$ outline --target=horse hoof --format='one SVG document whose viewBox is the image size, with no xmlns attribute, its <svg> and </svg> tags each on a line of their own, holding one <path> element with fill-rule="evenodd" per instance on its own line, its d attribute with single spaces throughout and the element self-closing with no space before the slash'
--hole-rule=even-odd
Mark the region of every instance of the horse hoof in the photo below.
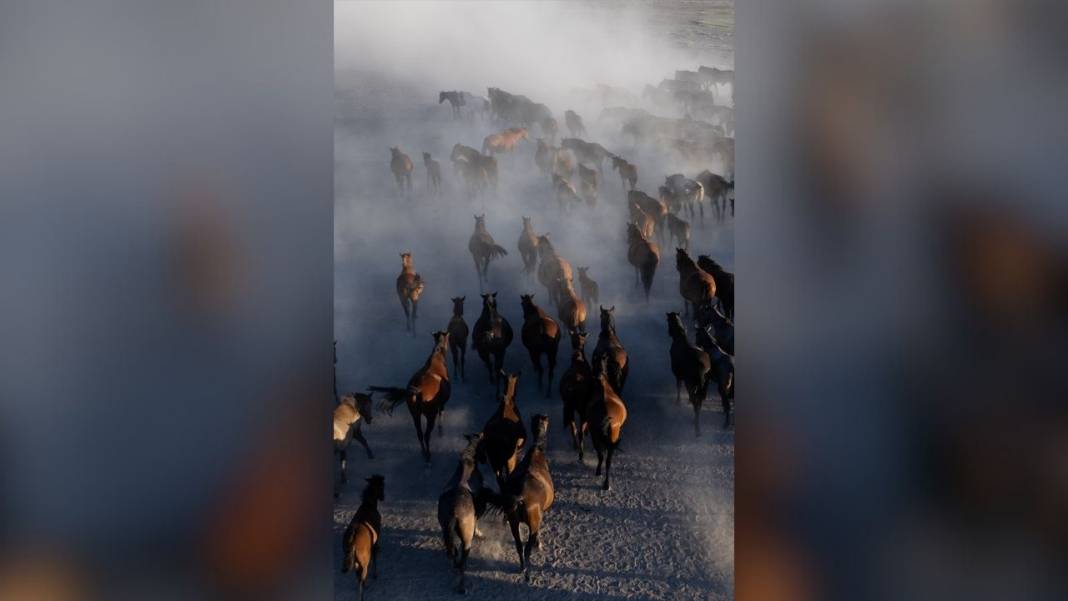
<svg viewBox="0 0 1068 601">
<path fill-rule="evenodd" d="M 607 482 L 605 482 L 602 486 L 602 490 L 605 491 L 610 491 L 611 489 L 610 484 Z"/>
</svg>

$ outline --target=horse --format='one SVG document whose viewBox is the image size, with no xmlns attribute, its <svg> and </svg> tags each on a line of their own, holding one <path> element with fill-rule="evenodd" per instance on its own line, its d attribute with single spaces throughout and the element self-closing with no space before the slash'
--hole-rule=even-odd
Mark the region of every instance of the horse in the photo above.
<svg viewBox="0 0 1068 601">
<path fill-rule="evenodd" d="M 598 143 L 585 141 L 579 138 L 566 138 L 561 141 L 561 147 L 571 150 L 575 155 L 580 163 L 584 162 L 596 165 L 599 173 L 603 173 L 603 163 L 605 159 L 616 156 Z"/>
<path fill-rule="evenodd" d="M 369 425 L 373 422 L 372 395 L 359 393 L 351 393 L 342 397 L 333 412 L 333 438 L 335 455 L 339 458 L 340 481 L 341 485 L 347 483 L 347 450 L 353 440 L 358 441 L 365 449 L 368 459 L 373 459 L 374 455 L 361 431 L 363 420 Z"/>
<path fill-rule="evenodd" d="M 453 304 L 453 313 L 446 329 L 449 335 L 449 345 L 453 358 L 455 372 L 460 374 L 461 381 L 466 383 L 466 371 L 465 367 L 466 347 L 469 329 L 463 317 L 463 307 L 466 296 L 450 298 Z"/>
<path fill-rule="evenodd" d="M 550 152 L 551 156 L 550 161 L 550 172 L 553 177 L 558 176 L 566 180 L 570 179 L 574 174 L 574 165 L 577 160 L 573 152 L 565 148 L 550 148 Z"/>
<path fill-rule="evenodd" d="M 628 355 L 619 338 L 616 329 L 614 316 L 615 306 L 608 308 L 600 307 L 600 331 L 597 343 L 591 357 L 593 364 L 599 363 L 603 358 L 607 358 L 607 378 L 615 391 L 622 392 L 629 372 L 629 364 Z"/>
<path fill-rule="evenodd" d="M 582 301 L 589 306 L 599 303 L 599 288 L 597 282 L 591 279 L 588 275 L 589 266 L 586 267 L 577 267 L 579 281 L 580 285 Z"/>
<path fill-rule="evenodd" d="M 688 249 L 691 235 L 691 228 L 690 223 L 680 218 L 673 213 L 669 213 L 666 217 L 666 224 L 672 241 L 680 247 L 684 249 Z"/>
<path fill-rule="evenodd" d="M 409 156 L 400 151 L 397 147 L 390 147 L 391 157 L 390 168 L 395 178 L 398 187 L 402 193 L 406 190 L 410 193 L 412 189 L 412 182 L 411 175 L 414 169 L 414 165 Z"/>
<path fill-rule="evenodd" d="M 670 349 L 671 369 L 676 381 L 676 402 L 681 404 L 681 390 L 684 383 L 694 412 L 694 427 L 696 436 L 700 436 L 700 427 L 699 423 L 701 406 L 706 398 L 712 366 L 709 354 L 688 340 L 685 328 L 678 313 L 671 312 L 667 314 L 668 334 L 672 341 Z"/>
<path fill-rule="evenodd" d="M 532 295 L 521 295 L 521 302 L 524 318 L 524 322 L 521 331 L 521 339 L 529 354 L 538 378 L 538 384 L 540 389 L 543 372 L 541 364 L 541 354 L 546 356 L 548 368 L 548 378 L 546 382 L 546 398 L 551 397 L 552 383 L 561 335 L 561 330 L 559 324 L 543 310 L 535 305 Z"/>
<path fill-rule="evenodd" d="M 636 286 L 639 280 L 644 288 L 646 301 L 648 302 L 651 288 L 660 257 L 659 248 L 657 244 L 646 238 L 642 234 L 634 223 L 628 223 L 628 251 L 627 255 L 628 261 L 635 268 L 636 278 Z"/>
<path fill-rule="evenodd" d="M 511 327 L 507 320 L 500 315 L 497 309 L 496 297 L 497 292 L 482 295 L 483 305 L 481 313 L 473 328 L 472 337 L 472 346 L 488 369 L 491 383 L 497 384 L 497 375 L 503 368 L 504 359 L 507 348 L 511 343 L 514 335 Z"/>
<path fill-rule="evenodd" d="M 711 364 L 710 379 L 716 382 L 718 392 L 720 396 L 725 417 L 723 428 L 729 428 L 733 420 L 734 396 L 734 360 L 713 338 L 708 331 L 708 327 L 702 327 L 697 330 L 696 343 L 708 354 Z M 733 332 L 731 337 L 733 341 Z"/>
<path fill-rule="evenodd" d="M 597 170 L 591 169 L 580 163 L 578 164 L 579 184 L 580 192 L 579 196 L 583 198 L 591 208 L 596 206 L 598 195 L 598 174 Z"/>
<path fill-rule="evenodd" d="M 436 194 L 440 195 L 441 191 L 441 181 L 442 179 L 440 163 L 432 158 L 430 153 L 424 152 L 423 155 L 424 163 L 427 173 L 427 189 L 432 191 Z"/>
<path fill-rule="evenodd" d="M 549 232 L 538 236 L 537 248 L 540 262 L 538 267 L 537 276 L 540 283 L 547 289 L 551 302 L 558 307 L 561 301 L 559 288 L 557 283 L 560 278 L 570 280 L 574 277 L 571 264 L 557 254 L 549 239 Z"/>
<path fill-rule="evenodd" d="M 466 104 L 472 107 L 470 113 L 471 119 L 477 112 L 485 120 L 490 117 L 491 103 L 487 98 L 466 91 L 461 93 Z"/>
<path fill-rule="evenodd" d="M 625 189 L 628 183 L 630 190 L 634 190 L 638 179 L 638 171 L 636 165 L 630 163 L 621 157 L 617 156 L 612 156 L 612 168 L 620 173 L 621 183 Z"/>
<path fill-rule="evenodd" d="M 553 182 L 554 196 L 561 211 L 567 213 L 571 207 L 580 204 L 582 200 L 571 183 L 567 179 L 555 174 L 552 177 Z"/>
<path fill-rule="evenodd" d="M 558 123 L 555 118 L 551 117 L 543 118 L 539 123 L 539 125 L 544 136 L 545 136 L 549 139 L 551 143 L 555 141 L 558 131 Z"/>
<path fill-rule="evenodd" d="M 600 476 L 602 465 L 604 465 L 604 479 L 601 490 L 610 491 L 610 472 L 613 456 L 621 439 L 621 432 L 627 416 L 626 406 L 607 378 L 607 356 L 603 356 L 594 366 L 593 392 L 587 410 L 587 422 L 592 442 L 598 456 L 598 463 L 595 475 Z"/>
<path fill-rule="evenodd" d="M 425 462 L 429 466 L 431 459 L 430 441 L 435 422 L 442 413 L 451 394 L 451 388 L 445 356 L 448 351 L 449 335 L 446 331 L 433 332 L 435 345 L 424 365 L 410 378 L 407 388 L 372 386 L 370 390 L 385 393 L 385 399 L 379 408 L 391 415 L 396 405 L 403 401 L 407 404 L 412 417 Z M 425 417 L 426 426 L 425 431 L 421 425 Z M 439 436 L 443 433 L 439 422 Z"/>
<path fill-rule="evenodd" d="M 482 149 L 482 153 L 489 155 L 512 151 L 519 141 L 528 139 L 528 132 L 527 128 L 519 127 L 513 127 L 498 133 L 492 134 L 484 138 Z"/>
<path fill-rule="evenodd" d="M 402 260 L 402 269 L 396 280 L 396 291 L 406 318 L 406 330 L 415 335 L 415 322 L 417 318 L 417 309 L 419 299 L 424 290 L 425 286 L 420 274 L 416 273 L 413 264 L 411 252 L 400 253 Z"/>
<path fill-rule="evenodd" d="M 359 587 L 359 599 L 362 601 L 369 570 L 377 577 L 378 544 L 381 532 L 381 516 L 378 509 L 378 503 L 384 500 L 384 476 L 376 474 L 366 479 L 368 483 L 363 492 L 361 504 L 348 525 L 343 536 L 343 546 L 344 558 L 341 569 L 342 573 L 354 572 Z"/>
<path fill-rule="evenodd" d="M 544 138 L 536 138 L 536 150 L 534 158 L 535 164 L 544 175 L 548 175 L 552 166 L 553 147 L 545 143 Z"/>
<path fill-rule="evenodd" d="M 584 346 L 587 336 L 586 332 L 570 331 L 572 349 L 571 364 L 560 380 L 559 390 L 563 405 L 563 423 L 572 440 L 573 448 L 577 450 L 580 464 L 584 459 L 583 439 L 587 428 L 586 417 L 587 406 L 593 389 L 593 378 L 592 367 L 585 357 Z"/>
<path fill-rule="evenodd" d="M 734 188 L 734 182 L 726 179 L 722 176 L 711 172 L 707 170 L 704 170 L 696 176 L 697 181 L 701 183 L 704 191 L 704 196 L 709 200 L 712 207 L 713 213 L 719 221 L 723 221 L 725 217 L 727 200 L 729 196 L 730 199 L 731 211 L 731 216 L 734 217 L 734 198 L 730 193 Z"/>
<path fill-rule="evenodd" d="M 488 232 L 485 223 L 485 214 L 474 216 L 475 222 L 474 231 L 469 240 L 468 249 L 472 256 L 475 266 L 481 292 L 484 282 L 488 281 L 488 268 L 491 261 L 507 255 L 507 251 L 501 246 L 496 244 L 493 238 Z"/>
<path fill-rule="evenodd" d="M 656 233 L 656 223 L 655 219 L 643 210 L 637 203 L 631 202 L 629 205 L 630 220 L 636 225 L 643 236 L 647 239 L 652 239 Z"/>
<path fill-rule="evenodd" d="M 561 297 L 561 301 L 558 306 L 558 315 L 564 327 L 570 330 L 585 331 L 585 324 L 587 313 L 586 305 L 576 293 L 571 279 L 562 277 L 556 280 Z"/>
<path fill-rule="evenodd" d="M 452 112 L 454 119 L 459 119 L 461 116 L 461 107 L 466 104 L 463 92 L 455 91 L 441 91 L 439 94 L 439 105 L 448 99 L 452 108 Z"/>
<path fill-rule="evenodd" d="M 538 242 L 538 238 L 532 226 L 531 217 L 522 216 L 523 228 L 519 237 L 517 245 L 524 264 L 523 272 L 529 274 L 533 273 L 537 265 L 538 255 L 537 250 Z"/>
<path fill-rule="evenodd" d="M 717 286 L 717 295 L 722 305 L 726 317 L 734 319 L 734 274 L 727 271 L 715 261 L 706 255 L 699 255 L 697 262 L 699 267 L 711 275 L 716 280 Z"/>
<path fill-rule="evenodd" d="M 711 334 L 716 344 L 730 355 L 734 356 L 734 323 L 722 313 L 717 305 L 713 303 L 707 303 L 698 307 L 695 321 L 697 322 L 698 334 L 698 344 L 701 345 L 700 338 L 702 329 L 711 329 Z"/>
<path fill-rule="evenodd" d="M 684 249 L 677 247 L 676 256 L 676 267 L 680 277 L 679 282 L 679 291 L 684 300 L 684 309 L 695 308 L 704 303 L 711 302 L 717 291 L 716 282 L 714 278 L 698 266 Z"/>
<path fill-rule="evenodd" d="M 519 559 L 519 566 L 526 580 L 530 579 L 530 557 L 534 547 L 542 548 L 539 538 L 541 525 L 546 511 L 552 506 L 554 499 L 554 488 L 550 473 L 549 465 L 545 450 L 549 420 L 547 416 L 539 414 L 531 418 L 531 430 L 534 436 L 532 445 L 524 456 L 521 464 L 509 477 L 502 488 L 502 497 L 510 501 L 497 505 L 507 516 Z M 525 546 L 521 539 L 519 524 L 526 524 L 529 533 Z"/>
<path fill-rule="evenodd" d="M 565 110 L 565 124 L 569 131 L 572 137 L 584 136 L 588 134 L 580 116 L 572 110 Z"/>
<path fill-rule="evenodd" d="M 636 204 L 648 215 L 654 220 L 658 232 L 661 236 L 667 232 L 664 223 L 666 216 L 669 212 L 667 204 L 661 200 L 652 197 L 639 190 L 630 190 L 627 194 L 628 207 L 632 203 Z"/>
<path fill-rule="evenodd" d="M 501 396 L 497 409 L 484 426 L 482 430 L 482 449 L 487 462 L 494 473 L 502 490 L 507 477 L 515 468 L 518 461 L 518 453 L 527 439 L 527 433 L 516 403 L 516 392 L 520 373 L 506 375 L 505 393 Z"/>
<path fill-rule="evenodd" d="M 479 449 L 482 443 L 482 434 L 465 435 L 468 444 L 461 454 L 459 464 L 438 499 L 437 516 L 446 553 L 457 573 L 454 590 L 461 594 L 466 592 L 465 577 L 466 564 L 477 528 L 477 520 L 487 510 L 487 499 L 496 497 L 493 493 L 483 485 L 482 475 L 477 465 Z"/>
<path fill-rule="evenodd" d="M 494 157 L 481 154 L 478 150 L 461 144 L 455 144 L 450 155 L 450 159 L 454 167 L 454 171 L 462 175 L 467 186 L 469 196 L 481 192 L 490 187 L 496 188 L 498 175 L 497 162 Z"/>
<path fill-rule="evenodd" d="M 679 208 L 677 210 L 687 209 L 691 218 L 695 216 L 695 205 L 699 208 L 702 221 L 704 217 L 704 208 L 701 202 L 704 197 L 704 190 L 702 184 L 694 180 L 689 179 L 681 174 L 674 174 L 667 177 L 664 185 L 660 189 L 662 198 L 670 204 Z"/>
</svg>

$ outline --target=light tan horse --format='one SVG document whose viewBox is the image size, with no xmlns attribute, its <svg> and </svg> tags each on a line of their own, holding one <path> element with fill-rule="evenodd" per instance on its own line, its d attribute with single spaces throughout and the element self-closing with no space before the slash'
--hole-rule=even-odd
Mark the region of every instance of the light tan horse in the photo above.
<svg viewBox="0 0 1068 601">
<path fill-rule="evenodd" d="M 573 271 L 570 263 L 558 255 L 549 239 L 549 232 L 538 236 L 538 252 L 540 261 L 537 272 L 538 280 L 547 289 L 551 301 L 554 305 L 559 306 L 560 300 L 560 291 L 556 281 L 562 278 L 568 280 L 573 279 Z"/>
<path fill-rule="evenodd" d="M 680 277 L 679 284 L 680 293 L 686 303 L 686 308 L 696 310 L 696 307 L 712 302 L 716 294 L 716 283 L 713 276 L 702 270 L 683 248 L 678 248 L 676 254 L 676 266 Z"/>
<path fill-rule="evenodd" d="M 346 529 L 343 538 L 344 561 L 341 570 L 343 574 L 353 570 L 356 577 L 359 591 L 359 599 L 362 601 L 369 570 L 377 577 L 377 568 L 378 544 L 381 533 L 381 516 L 378 509 L 378 502 L 384 501 L 384 477 L 379 474 L 366 479 L 368 483 L 362 494 L 362 502 Z"/>
<path fill-rule="evenodd" d="M 361 431 L 363 422 L 372 423 L 373 419 L 373 411 L 372 396 L 368 394 L 352 393 L 341 397 L 340 401 L 333 411 L 333 437 L 335 452 L 339 460 L 341 485 L 347 483 L 347 450 L 353 440 L 357 441 L 364 447 L 369 459 L 373 459 L 374 455 Z"/>
<path fill-rule="evenodd" d="M 395 178 L 398 187 L 402 193 L 406 190 L 410 193 L 412 189 L 412 173 L 414 169 L 414 165 L 410 157 L 402 152 L 396 147 L 391 147 L 391 157 L 390 168 Z"/>
<path fill-rule="evenodd" d="M 639 280 L 644 287 L 646 302 L 648 302 L 653 279 L 660 259 L 660 254 L 658 245 L 650 240 L 645 238 L 634 223 L 628 223 L 628 262 L 635 268 L 636 276 L 636 285 Z"/>
<path fill-rule="evenodd" d="M 520 127 L 513 127 L 497 133 L 491 134 L 485 138 L 482 147 L 482 153 L 490 155 L 508 152 L 511 152 L 519 141 L 528 139 L 528 129 Z"/>
<path fill-rule="evenodd" d="M 585 304 L 575 291 L 571 279 L 558 278 L 557 282 L 560 292 L 561 301 L 558 307 L 558 315 L 564 328 L 568 330 L 585 331 L 585 324 L 587 313 L 587 309 Z"/>
<path fill-rule="evenodd" d="M 419 297 L 423 295 L 424 284 L 422 276 L 415 272 L 415 266 L 412 262 L 412 253 L 406 252 L 401 254 L 401 271 L 397 278 L 397 296 L 400 300 L 401 306 L 404 311 L 405 329 L 415 335 L 415 321 L 419 314 Z"/>
</svg>

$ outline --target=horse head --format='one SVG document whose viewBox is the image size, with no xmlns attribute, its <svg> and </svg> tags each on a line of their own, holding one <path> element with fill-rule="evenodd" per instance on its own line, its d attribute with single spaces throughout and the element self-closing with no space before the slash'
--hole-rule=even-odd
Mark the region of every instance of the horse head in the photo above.
<svg viewBox="0 0 1068 601">
<path fill-rule="evenodd" d="M 384 476 L 377 474 L 365 479 L 368 484 L 364 491 L 364 497 L 366 500 L 369 496 L 378 501 L 384 501 Z"/>
<path fill-rule="evenodd" d="M 602 332 L 614 332 L 615 328 L 614 315 L 615 307 L 614 305 L 607 309 L 600 305 L 600 323 Z"/>
</svg>

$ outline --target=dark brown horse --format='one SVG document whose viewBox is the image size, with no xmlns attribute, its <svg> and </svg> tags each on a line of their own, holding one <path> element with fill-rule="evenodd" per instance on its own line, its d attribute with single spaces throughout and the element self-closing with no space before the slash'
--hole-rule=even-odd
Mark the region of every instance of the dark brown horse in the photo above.
<svg viewBox="0 0 1068 601">
<path fill-rule="evenodd" d="M 597 344 L 591 357 L 593 364 L 599 363 L 603 358 L 607 358 L 607 376 L 615 391 L 622 393 L 629 371 L 629 362 L 628 355 L 617 334 L 614 316 L 615 306 L 608 308 L 600 307 L 600 331 Z"/>
<path fill-rule="evenodd" d="M 522 216 L 523 226 L 517 245 L 524 264 L 524 273 L 531 274 L 536 270 L 538 255 L 537 251 L 538 239 L 529 217 Z"/>
<path fill-rule="evenodd" d="M 545 451 L 549 418 L 539 414 L 531 418 L 531 430 L 533 434 L 533 441 L 522 462 L 509 477 L 502 488 L 502 496 L 515 501 L 503 503 L 498 506 L 507 516 L 519 559 L 520 570 L 524 573 L 525 578 L 529 580 L 530 557 L 534 548 L 541 548 L 539 537 L 541 526 L 546 512 L 552 506 L 554 499 L 554 488 Z M 525 546 L 521 539 L 519 524 L 526 524 L 529 533 Z"/>
<path fill-rule="evenodd" d="M 527 433 L 516 403 L 516 391 L 520 374 L 508 374 L 504 393 L 495 412 L 482 428 L 482 443 L 486 459 L 497 478 L 499 484 L 503 484 L 518 462 L 518 453 L 527 439 Z"/>
<path fill-rule="evenodd" d="M 734 274 L 725 270 L 721 265 L 706 255 L 698 255 L 697 265 L 703 270 L 713 276 L 716 282 L 717 286 L 716 294 L 719 299 L 726 317 L 734 319 Z"/>
<path fill-rule="evenodd" d="M 656 235 L 656 223 L 655 219 L 644 211 L 637 203 L 631 202 L 629 206 L 630 220 L 635 223 L 642 235 L 642 236 L 651 241 Z"/>
<path fill-rule="evenodd" d="M 483 303 L 482 311 L 474 326 L 472 334 L 472 346 L 488 369 L 491 383 L 496 383 L 498 375 L 503 368 L 506 351 L 513 339 L 513 331 L 507 320 L 498 313 L 496 298 L 497 292 L 481 295 Z"/>
<path fill-rule="evenodd" d="M 534 159 L 536 165 L 543 175 L 548 175 L 552 167 L 552 162 L 554 151 L 553 147 L 545 142 L 543 138 L 536 138 L 537 145 Z"/>
<path fill-rule="evenodd" d="M 672 312 L 667 314 L 668 333 L 672 341 L 670 349 L 671 368 L 676 381 L 677 403 L 681 403 L 681 391 L 684 384 L 694 412 L 694 427 L 696 436 L 700 436 L 700 409 L 707 395 L 707 391 L 710 380 L 711 362 L 708 353 L 688 340 L 685 328 L 678 313 Z"/>
<path fill-rule="evenodd" d="M 725 217 L 728 198 L 730 202 L 730 215 L 734 217 L 734 198 L 731 193 L 734 188 L 734 182 L 726 179 L 720 175 L 704 170 L 695 178 L 702 184 L 704 196 L 709 199 L 714 215 L 721 222 Z"/>
<path fill-rule="evenodd" d="M 449 344 L 454 362 L 454 371 L 460 374 L 461 382 L 466 382 L 466 372 L 465 368 L 466 360 L 466 347 L 469 329 L 463 317 L 464 296 L 452 298 L 453 308 L 453 314 L 446 329 L 449 335 Z"/>
<path fill-rule="evenodd" d="M 395 178 L 398 187 L 402 193 L 406 190 L 410 193 L 412 189 L 412 180 L 411 175 L 414 169 L 414 165 L 409 156 L 400 151 L 398 147 L 391 147 L 391 159 L 390 168 Z"/>
<path fill-rule="evenodd" d="M 506 249 L 496 243 L 488 231 L 485 224 L 485 214 L 474 216 L 475 222 L 474 231 L 469 240 L 468 248 L 474 261 L 479 281 L 480 292 L 488 277 L 488 268 L 491 261 L 507 255 Z"/>
<path fill-rule="evenodd" d="M 548 366 L 548 378 L 545 385 L 546 397 L 551 397 L 552 385 L 561 333 L 560 325 L 543 310 L 535 305 L 533 301 L 533 295 L 521 295 L 521 304 L 524 317 L 524 321 L 521 331 L 521 339 L 529 354 L 538 378 L 539 389 L 542 383 L 543 369 L 541 365 L 541 356 L 545 354 Z"/>
<path fill-rule="evenodd" d="M 412 253 L 406 252 L 400 254 L 402 261 L 402 269 L 396 280 L 396 291 L 406 318 L 406 331 L 412 332 L 414 336 L 418 302 L 424 290 L 424 283 L 420 275 L 414 269 Z"/>
<path fill-rule="evenodd" d="M 341 569 L 342 573 L 354 571 L 359 591 L 359 599 L 362 601 L 369 570 L 377 577 L 377 568 L 378 544 L 381 533 L 381 516 L 378 510 L 378 503 L 384 500 L 384 476 L 374 475 L 366 479 L 368 483 L 362 494 L 362 502 L 350 522 L 343 536 L 343 545 L 344 559 Z"/>
<path fill-rule="evenodd" d="M 626 188 L 629 182 L 629 190 L 634 190 L 638 179 L 638 171 L 636 165 L 630 163 L 621 157 L 617 156 L 612 156 L 612 168 L 619 172 L 623 187 Z"/>
<path fill-rule="evenodd" d="M 679 284 L 679 289 L 687 310 L 694 309 L 693 315 L 697 306 L 713 301 L 717 291 L 716 281 L 713 277 L 698 266 L 684 249 L 677 247 L 676 258 L 676 266 L 680 277 Z"/>
<path fill-rule="evenodd" d="M 551 116 L 543 119 L 538 123 L 544 136 L 549 139 L 551 143 L 555 141 L 559 129 L 557 120 Z"/>
<path fill-rule="evenodd" d="M 593 389 L 593 378 L 592 367 L 585 357 L 584 346 L 587 336 L 585 332 L 572 331 L 570 334 L 572 347 L 571 364 L 562 377 L 560 383 L 560 393 L 563 404 L 563 423 L 572 438 L 573 448 L 577 450 L 580 463 L 584 459 L 583 440 L 586 430 L 586 411 Z"/>
<path fill-rule="evenodd" d="M 410 379 L 407 388 L 371 386 L 371 390 L 385 392 L 385 399 L 380 408 L 390 414 L 399 402 L 406 402 L 412 417 L 425 461 L 429 465 L 431 458 L 430 441 L 434 426 L 451 395 L 451 388 L 445 356 L 448 351 L 449 335 L 444 330 L 433 333 L 435 345 L 424 365 Z M 423 425 L 424 417 L 426 425 L 424 430 Z M 439 436 L 441 431 L 439 424 Z"/>
<path fill-rule="evenodd" d="M 733 420 L 734 402 L 734 360 L 711 336 L 707 327 L 698 329 L 696 343 L 708 353 L 712 366 L 709 377 L 716 382 L 724 413 L 724 428 L 729 428 Z"/>
<path fill-rule="evenodd" d="M 628 262 L 635 268 L 636 278 L 636 286 L 640 282 L 644 289 L 646 302 L 648 302 L 651 288 L 660 257 L 659 248 L 656 243 L 645 238 L 634 223 L 628 223 Z"/>
<path fill-rule="evenodd" d="M 477 528 L 477 521 L 487 508 L 487 498 L 496 498 L 492 491 L 484 487 L 482 476 L 477 464 L 478 452 L 482 442 L 482 434 L 464 435 L 468 443 L 461 455 L 457 467 L 438 500 L 437 515 L 446 553 L 457 573 L 453 590 L 462 594 L 466 592 L 465 574 L 466 564 Z"/>
<path fill-rule="evenodd" d="M 432 158 L 430 153 L 423 152 L 424 165 L 427 173 L 427 190 L 439 195 L 441 192 L 441 183 L 442 179 L 440 163 Z"/>
<path fill-rule="evenodd" d="M 452 108 L 452 112 L 454 119 L 459 119 L 461 116 L 461 107 L 466 104 L 463 93 L 458 91 L 441 91 L 439 94 L 439 105 L 445 101 L 449 101 Z"/>
<path fill-rule="evenodd" d="M 603 491 L 610 490 L 610 472 L 613 455 L 620 442 L 622 429 L 627 417 L 627 411 L 623 400 L 613 388 L 607 377 L 607 357 L 602 357 L 600 361 L 594 364 L 594 379 L 593 392 L 587 410 L 587 423 L 593 444 L 598 456 L 596 475 L 600 475 L 603 463 L 604 471 Z"/>
</svg>

